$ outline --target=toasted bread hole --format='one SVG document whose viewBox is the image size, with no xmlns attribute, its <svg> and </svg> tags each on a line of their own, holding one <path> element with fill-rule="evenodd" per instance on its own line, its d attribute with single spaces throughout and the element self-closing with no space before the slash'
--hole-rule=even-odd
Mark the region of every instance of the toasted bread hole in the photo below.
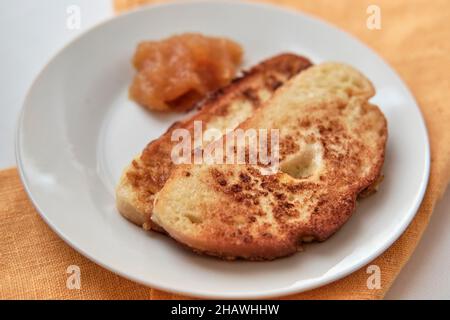
<svg viewBox="0 0 450 320">
<path fill-rule="evenodd" d="M 202 219 L 199 217 L 192 214 L 187 214 L 185 215 L 188 220 L 193 224 L 198 224 L 202 222 Z"/>
<path fill-rule="evenodd" d="M 310 176 L 314 174 L 317 168 L 317 165 L 314 160 L 314 151 L 312 147 L 307 147 L 298 154 L 282 162 L 280 166 L 281 171 L 287 174 L 296 179 L 305 178 Z"/>
</svg>

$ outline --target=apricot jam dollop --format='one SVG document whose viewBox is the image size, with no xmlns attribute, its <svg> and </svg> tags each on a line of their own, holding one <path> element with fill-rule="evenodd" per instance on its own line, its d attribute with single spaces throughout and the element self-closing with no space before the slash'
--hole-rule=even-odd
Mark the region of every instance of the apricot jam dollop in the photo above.
<svg viewBox="0 0 450 320">
<path fill-rule="evenodd" d="M 129 91 L 131 98 L 141 105 L 151 110 L 166 111 L 172 110 L 179 111 L 185 111 L 193 108 L 197 102 L 204 98 L 208 93 L 228 84 L 234 76 L 242 60 L 243 50 L 239 44 L 227 38 L 211 37 L 195 33 L 185 33 L 167 38 L 160 41 L 147 41 L 139 44 L 133 58 L 133 64 L 137 71 Z"/>
</svg>

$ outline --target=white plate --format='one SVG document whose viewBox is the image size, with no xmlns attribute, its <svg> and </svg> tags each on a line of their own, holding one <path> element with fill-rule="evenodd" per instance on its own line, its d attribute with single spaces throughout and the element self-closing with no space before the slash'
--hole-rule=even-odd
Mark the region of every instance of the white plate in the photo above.
<svg viewBox="0 0 450 320">
<path fill-rule="evenodd" d="M 28 93 L 19 122 L 17 140 L 17 161 L 27 192 L 45 221 L 70 245 L 95 262 L 125 277 L 156 288 L 200 297 L 253 298 L 290 294 L 320 286 L 338 279 L 365 265 L 389 247 L 401 234 L 414 216 L 426 188 L 429 170 L 429 148 L 426 129 L 417 104 L 405 85 L 391 68 L 371 50 L 347 34 L 325 23 L 305 15 L 265 5 L 230 2 L 209 1 L 159 5 L 120 16 L 96 27 L 76 39 L 55 56 L 40 74 Z M 244 262 L 227 262 L 193 254 L 166 237 L 155 233 L 145 232 L 124 220 L 115 209 L 114 188 L 124 166 L 152 139 L 157 138 L 179 115 L 158 115 L 147 112 L 127 98 L 127 88 L 134 73 L 129 61 L 137 43 L 145 39 L 159 39 L 173 34 L 188 31 L 198 31 L 206 34 L 227 36 L 240 42 L 245 47 L 245 64 L 250 65 L 277 53 L 291 51 L 305 55 L 317 63 L 330 60 L 349 63 L 365 73 L 374 83 L 377 93 L 373 101 L 378 104 L 388 119 L 389 136 L 385 166 L 385 179 L 378 193 L 361 202 L 355 214 L 339 232 L 325 243 L 308 245 L 305 252 L 277 261 L 260 263 Z"/>
</svg>

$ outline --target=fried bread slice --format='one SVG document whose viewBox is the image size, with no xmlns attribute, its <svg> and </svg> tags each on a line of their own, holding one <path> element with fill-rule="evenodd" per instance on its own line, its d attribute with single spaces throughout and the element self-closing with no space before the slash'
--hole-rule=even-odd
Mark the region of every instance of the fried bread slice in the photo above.
<svg viewBox="0 0 450 320">
<path fill-rule="evenodd" d="M 126 218 L 132 222 L 147 229 L 161 230 L 158 226 L 151 222 L 150 218 L 153 208 L 154 195 L 161 189 L 172 171 L 173 165 L 171 157 L 171 151 L 176 142 L 171 141 L 172 132 L 178 128 L 188 129 L 191 133 L 194 129 L 194 121 L 201 121 L 204 129 L 217 128 L 223 132 L 228 128 L 233 129 L 247 118 L 282 85 L 290 78 L 311 65 L 309 59 L 288 53 L 278 55 L 262 62 L 243 74 L 243 76 L 234 80 L 231 84 L 217 91 L 202 104 L 199 112 L 186 120 L 174 124 L 159 138 L 149 143 L 140 155 L 136 157 L 125 170 L 116 189 L 116 202 L 119 212 Z"/>
<path fill-rule="evenodd" d="M 268 260 L 292 254 L 301 249 L 302 242 L 324 241 L 338 230 L 353 213 L 358 195 L 379 182 L 384 158 L 387 135 L 387 123 L 380 109 L 367 101 L 376 93 L 371 83 L 361 73 L 349 66 L 336 63 L 324 63 L 307 69 L 290 80 L 247 120 L 237 128 L 244 129 L 279 129 L 280 170 L 270 175 L 262 175 L 260 166 L 247 164 L 178 165 L 173 171 L 155 200 L 152 218 L 172 237 L 195 251 L 228 259 L 241 258 L 252 260 Z"/>
</svg>

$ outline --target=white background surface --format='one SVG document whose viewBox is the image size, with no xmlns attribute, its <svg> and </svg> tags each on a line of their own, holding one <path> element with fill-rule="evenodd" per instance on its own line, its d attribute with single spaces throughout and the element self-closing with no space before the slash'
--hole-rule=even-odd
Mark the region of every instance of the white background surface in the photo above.
<svg viewBox="0 0 450 320">
<path fill-rule="evenodd" d="M 112 15 L 111 0 L 38 0 L 0 0 L 0 66 L 2 71 L 0 75 L 0 168 L 9 167 L 15 165 L 14 154 L 14 136 L 16 120 L 19 111 L 26 91 L 37 73 L 55 52 L 78 34 L 92 25 Z M 447 192 L 434 213 L 430 225 L 412 258 L 400 275 L 387 296 L 390 299 L 450 299 L 450 253 L 450 233 L 446 230 L 450 224 L 450 217 L 448 213 L 450 206 L 450 192 Z M 66 8 L 73 4 L 79 5 L 81 12 L 81 30 L 69 30 L 66 26 L 67 13 Z"/>
</svg>

